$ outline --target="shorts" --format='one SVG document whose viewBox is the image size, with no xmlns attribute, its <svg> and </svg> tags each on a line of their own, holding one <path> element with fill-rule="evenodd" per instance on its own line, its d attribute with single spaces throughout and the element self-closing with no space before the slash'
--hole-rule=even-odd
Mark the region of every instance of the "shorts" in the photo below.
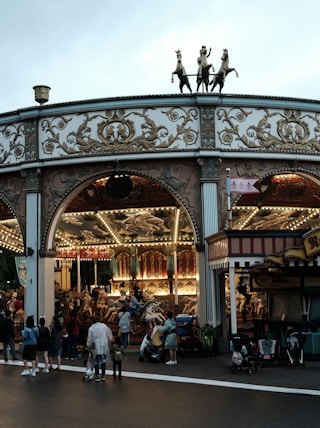
<svg viewBox="0 0 320 428">
<path fill-rule="evenodd" d="M 23 353 L 22 356 L 23 360 L 31 361 L 36 360 L 37 345 L 24 345 Z"/>
<path fill-rule="evenodd" d="M 49 344 L 45 343 L 38 343 L 37 346 L 37 350 L 41 352 L 48 351 L 49 349 Z"/>
</svg>

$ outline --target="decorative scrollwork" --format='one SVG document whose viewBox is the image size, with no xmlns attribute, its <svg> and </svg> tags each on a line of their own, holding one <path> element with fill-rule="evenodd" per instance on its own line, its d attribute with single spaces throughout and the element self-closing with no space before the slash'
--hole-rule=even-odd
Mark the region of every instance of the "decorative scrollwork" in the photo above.
<svg viewBox="0 0 320 428">
<path fill-rule="evenodd" d="M 235 143 L 238 142 L 238 149 L 256 149 L 272 151 L 291 152 L 316 152 L 320 151 L 320 115 L 317 113 L 313 115 L 308 113 L 303 115 L 301 111 L 288 109 L 282 112 L 265 108 L 256 110 L 253 115 L 253 111 L 248 111 L 238 108 L 228 109 L 220 109 L 217 113 L 217 119 L 227 125 L 220 131 L 218 131 L 219 140 L 222 146 L 226 146 L 230 149 L 235 149 Z M 251 119 L 257 123 L 251 124 L 245 128 L 245 123 L 250 115 L 252 115 Z M 255 118 L 259 115 L 259 119 Z"/>
<path fill-rule="evenodd" d="M 0 164 L 14 163 L 14 162 L 23 160 L 25 155 L 25 146 L 24 125 L 22 124 L 17 125 L 11 124 L 0 129 Z"/>
<path fill-rule="evenodd" d="M 85 113 L 78 115 L 82 120 L 75 131 L 75 126 L 67 126 L 75 117 L 55 117 L 51 119 L 44 119 L 41 124 L 42 130 L 50 136 L 42 142 L 43 154 L 60 156 L 76 154 L 104 154 L 108 152 L 165 149 L 171 148 L 176 149 L 182 141 L 185 147 L 196 143 L 198 136 L 198 131 L 187 125 L 196 121 L 198 114 L 196 109 L 185 110 L 173 108 L 167 111 L 161 111 L 170 122 L 158 125 L 155 119 L 159 119 L 159 112 L 152 109 L 144 109 L 140 111 L 133 111 L 126 113 L 125 109 L 113 110 L 108 110 L 103 113 L 97 113 L 92 115 Z M 169 125 L 175 122 L 175 130 Z"/>
</svg>

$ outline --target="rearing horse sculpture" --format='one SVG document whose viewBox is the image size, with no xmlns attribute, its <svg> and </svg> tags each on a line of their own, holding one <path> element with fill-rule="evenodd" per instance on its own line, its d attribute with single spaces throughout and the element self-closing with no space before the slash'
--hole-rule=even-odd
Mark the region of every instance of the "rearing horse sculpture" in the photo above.
<svg viewBox="0 0 320 428">
<path fill-rule="evenodd" d="M 192 90 L 185 69 L 182 64 L 182 57 L 181 52 L 182 51 L 178 50 L 176 51 L 177 57 L 177 64 L 176 69 L 172 74 L 172 84 L 173 82 L 173 78 L 174 74 L 177 74 L 180 81 L 179 84 L 179 88 L 181 93 L 183 93 L 183 88 L 186 84 L 187 88 L 191 91 L 189 92 L 192 93 Z"/>
<path fill-rule="evenodd" d="M 224 48 L 221 60 L 222 61 L 221 66 L 218 72 L 210 83 L 210 85 L 213 84 L 211 91 L 211 93 L 218 84 L 219 86 L 219 91 L 221 94 L 221 91 L 224 86 L 225 79 L 228 74 L 233 71 L 235 71 L 237 77 L 240 77 L 239 76 L 235 68 L 229 68 L 229 61 L 228 50 Z"/>
</svg>

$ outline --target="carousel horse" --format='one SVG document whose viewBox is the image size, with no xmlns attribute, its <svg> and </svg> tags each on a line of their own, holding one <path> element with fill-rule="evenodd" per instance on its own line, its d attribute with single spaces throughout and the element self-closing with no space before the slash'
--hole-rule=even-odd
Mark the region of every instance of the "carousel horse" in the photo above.
<svg viewBox="0 0 320 428">
<path fill-rule="evenodd" d="M 235 72 L 237 77 L 239 77 L 239 76 L 235 68 L 229 68 L 229 61 L 228 50 L 224 48 L 223 53 L 221 60 L 222 61 L 221 66 L 218 72 L 210 83 L 210 86 L 212 83 L 211 93 L 218 84 L 219 86 L 219 91 L 221 94 L 221 91 L 224 86 L 225 79 L 228 74 L 233 71 Z"/>
<path fill-rule="evenodd" d="M 107 313 L 109 308 L 109 307 L 107 304 L 108 295 L 102 288 L 99 292 L 97 299 L 96 305 L 96 309 L 100 312 L 101 315 Z"/>
<path fill-rule="evenodd" d="M 80 309 L 79 312 L 83 314 L 85 314 L 91 317 L 93 316 L 93 310 L 92 308 L 93 304 L 91 296 L 89 292 L 89 291 L 86 290 L 82 292 L 82 296 Z"/>
<path fill-rule="evenodd" d="M 172 74 L 172 84 L 173 82 L 174 75 L 175 73 L 178 77 L 180 82 L 179 83 L 179 88 L 181 93 L 183 93 L 183 87 L 186 86 L 192 94 L 192 90 L 190 85 L 189 80 L 184 67 L 183 67 L 181 58 L 182 58 L 180 49 L 179 51 L 176 51 L 177 57 L 177 64 L 176 69 Z"/>
<path fill-rule="evenodd" d="M 162 312 L 164 311 L 160 308 L 161 302 L 157 301 L 148 301 L 144 306 L 143 312 L 142 315 L 142 319 L 149 323 L 151 327 L 153 323 L 157 321 L 161 323 L 163 323 L 166 319 Z"/>
<path fill-rule="evenodd" d="M 184 302 L 184 307 L 182 313 L 185 314 L 194 315 L 192 314 L 197 314 L 197 299 L 195 298 L 189 298 L 188 296 L 184 296 L 182 300 L 183 304 Z"/>
</svg>

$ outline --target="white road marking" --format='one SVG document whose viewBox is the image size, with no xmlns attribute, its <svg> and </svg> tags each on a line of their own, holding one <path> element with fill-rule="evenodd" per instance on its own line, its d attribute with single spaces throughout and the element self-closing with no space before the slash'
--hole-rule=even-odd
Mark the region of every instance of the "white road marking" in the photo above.
<svg viewBox="0 0 320 428">
<path fill-rule="evenodd" d="M 299 388 L 293 388 L 273 386 L 263 385 L 258 385 L 247 383 L 243 383 L 224 381 L 213 380 L 200 378 L 195 378 L 176 376 L 155 374 L 136 372 L 131 372 L 123 371 L 122 373 L 123 377 L 159 381 L 176 382 L 211 386 L 220 387 L 251 390 L 266 392 L 306 395 L 316 396 L 320 396 L 320 390 L 316 390 Z M 85 368 L 77 366 L 61 365 L 60 368 L 61 371 L 67 371 L 81 373 L 84 375 Z M 23 366 L 22 361 L 6 362 L 4 360 L 0 360 L 0 364 L 9 365 L 14 365 Z M 105 374 L 111 376 L 113 372 L 111 370 L 107 370 Z M 40 362 L 39 367 L 43 369 L 44 364 Z"/>
</svg>

